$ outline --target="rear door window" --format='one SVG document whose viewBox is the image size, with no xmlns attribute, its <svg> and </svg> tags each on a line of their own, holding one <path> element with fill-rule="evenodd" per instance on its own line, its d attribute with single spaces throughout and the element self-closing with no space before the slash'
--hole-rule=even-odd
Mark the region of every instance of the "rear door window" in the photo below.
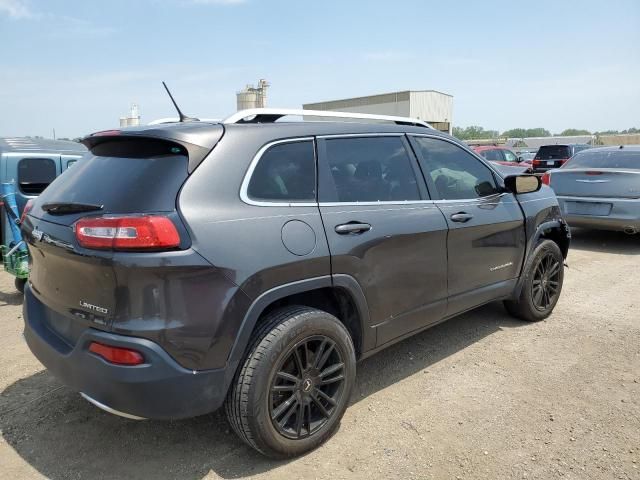
<svg viewBox="0 0 640 480">
<path fill-rule="evenodd" d="M 254 200 L 295 202 L 316 201 L 316 171 L 313 141 L 308 140 L 276 144 L 265 151 L 260 158 L 251 176 L 247 191 L 249 197 Z"/>
<path fill-rule="evenodd" d="M 501 151 L 497 149 L 493 149 L 489 150 L 486 150 L 480 153 L 486 159 L 490 161 L 502 161 L 504 160 L 502 156 Z"/>
<path fill-rule="evenodd" d="M 424 174 L 430 178 L 431 184 L 435 189 L 439 198 L 444 200 L 473 199 L 488 196 L 498 193 L 494 177 L 490 169 L 475 157 L 460 147 L 444 140 L 427 137 L 414 137 L 419 150 L 419 160 Z"/>
<path fill-rule="evenodd" d="M 25 195 L 38 195 L 43 192 L 46 187 L 56 178 L 56 164 L 54 160 L 47 158 L 26 158 L 20 160 L 18 164 L 18 185 L 21 192 Z"/>
<path fill-rule="evenodd" d="M 382 137 L 338 138 L 326 139 L 324 146 L 332 184 L 328 188 L 331 199 L 341 202 L 407 201 L 420 199 L 419 187 L 409 154 L 401 136 L 386 136 Z"/>
</svg>

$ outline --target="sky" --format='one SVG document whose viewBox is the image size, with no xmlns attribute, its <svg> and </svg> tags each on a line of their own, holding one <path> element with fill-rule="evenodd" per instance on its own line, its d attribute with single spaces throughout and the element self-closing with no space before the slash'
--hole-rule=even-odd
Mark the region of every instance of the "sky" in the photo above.
<svg viewBox="0 0 640 480">
<path fill-rule="evenodd" d="M 453 123 L 457 126 L 479 125 L 490 130 L 543 127 L 557 133 L 567 128 L 583 128 L 591 131 L 640 127 L 640 0 L 580 1 L 418 1 L 183 0 L 0 0 L 0 136 L 40 135 L 72 138 L 118 126 L 118 118 L 127 114 L 131 103 L 139 104 L 143 123 L 176 114 L 160 83 L 166 80 L 184 113 L 205 118 L 222 118 L 234 112 L 237 90 L 264 77 L 271 83 L 268 100 L 269 107 L 301 108 L 301 104 L 410 89 L 442 91 L 454 95 Z"/>
</svg>

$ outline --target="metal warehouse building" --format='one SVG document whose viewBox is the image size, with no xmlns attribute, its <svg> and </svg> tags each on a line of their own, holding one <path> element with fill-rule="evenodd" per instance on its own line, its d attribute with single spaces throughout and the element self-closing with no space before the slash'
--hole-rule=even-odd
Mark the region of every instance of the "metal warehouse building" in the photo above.
<svg viewBox="0 0 640 480">
<path fill-rule="evenodd" d="M 450 133 L 452 128 L 453 96 L 448 94 L 432 90 L 423 90 L 415 91 L 411 90 L 361 97 L 315 103 L 304 104 L 303 109 L 313 110 L 334 111 L 400 116 L 416 118 L 430 123 L 436 129 Z"/>
</svg>

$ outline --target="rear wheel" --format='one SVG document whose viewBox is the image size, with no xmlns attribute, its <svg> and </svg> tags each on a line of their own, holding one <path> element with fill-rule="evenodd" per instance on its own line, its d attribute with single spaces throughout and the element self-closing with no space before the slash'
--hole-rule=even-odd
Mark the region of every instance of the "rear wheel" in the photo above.
<svg viewBox="0 0 640 480">
<path fill-rule="evenodd" d="M 326 312 L 305 307 L 288 307 L 270 314 L 264 320 L 264 326 L 254 336 L 252 345 L 226 399 L 225 409 L 231 426 L 244 441 L 263 454 L 275 458 L 285 458 L 302 454 L 318 446 L 334 433 L 346 409 L 355 375 L 355 351 L 348 331 L 338 319 Z"/>
<path fill-rule="evenodd" d="M 552 312 L 559 298 L 563 284 L 564 270 L 564 258 L 558 245 L 550 240 L 542 240 L 535 248 L 530 260 L 525 268 L 523 285 L 518 299 L 505 301 L 504 304 L 509 313 L 523 320 L 530 321 L 538 321 L 548 317 Z"/>
</svg>

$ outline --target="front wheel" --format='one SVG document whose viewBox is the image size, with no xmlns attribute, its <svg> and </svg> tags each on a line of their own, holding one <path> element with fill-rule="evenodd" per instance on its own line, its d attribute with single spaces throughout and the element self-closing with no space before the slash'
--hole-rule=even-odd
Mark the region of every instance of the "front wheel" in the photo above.
<svg viewBox="0 0 640 480">
<path fill-rule="evenodd" d="M 334 433 L 346 409 L 355 376 L 355 351 L 349 332 L 339 320 L 326 312 L 306 307 L 293 306 L 272 312 L 264 319 L 263 326 L 253 337 L 251 346 L 229 392 L 225 406 L 228 419 L 235 432 L 248 444 L 260 452 L 272 458 L 285 458 L 299 455 L 317 447 Z"/>
<path fill-rule="evenodd" d="M 507 311 L 514 316 L 526 321 L 537 321 L 547 318 L 552 312 L 560 296 L 564 275 L 564 258 L 559 247 L 554 241 L 544 239 L 538 244 L 531 255 L 531 259 L 527 264 L 523 273 L 524 277 L 521 293 L 517 300 L 508 300 L 504 302 Z"/>
</svg>

